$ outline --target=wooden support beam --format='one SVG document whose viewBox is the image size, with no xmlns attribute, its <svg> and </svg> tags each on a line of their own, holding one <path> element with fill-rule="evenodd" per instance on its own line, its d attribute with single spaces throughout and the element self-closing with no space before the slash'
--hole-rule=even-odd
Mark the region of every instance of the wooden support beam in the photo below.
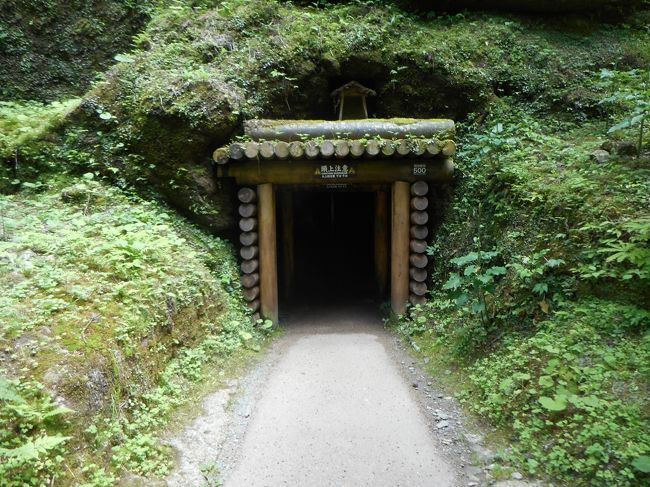
<svg viewBox="0 0 650 487">
<path fill-rule="evenodd" d="M 448 182 L 452 180 L 454 166 L 452 159 L 374 160 L 346 160 L 345 165 L 348 170 L 334 174 L 329 171 L 321 171 L 322 166 L 344 166 L 343 161 L 309 161 L 303 160 L 289 161 L 283 160 L 265 161 L 261 163 L 254 161 L 241 161 L 231 164 L 217 165 L 217 177 L 234 177 L 239 185 L 247 185 L 267 183 L 280 184 L 304 184 L 325 185 L 334 183 L 341 184 L 383 184 L 395 181 L 413 181 L 423 180 L 435 182 Z M 304 144 L 305 156 L 312 158 L 317 157 L 319 148 L 312 140 Z"/>
<path fill-rule="evenodd" d="M 290 299 L 293 286 L 295 263 L 294 259 L 295 253 L 294 249 L 295 245 L 294 240 L 294 227 L 293 196 L 289 189 L 280 193 L 281 222 L 282 236 L 283 272 L 283 276 L 284 298 Z"/>
<path fill-rule="evenodd" d="M 410 186 L 408 182 L 398 181 L 393 183 L 392 216 L 391 274 L 391 306 L 394 313 L 404 314 L 409 297 L 409 248 Z"/>
<path fill-rule="evenodd" d="M 278 304 L 277 271 L 276 217 L 274 188 L 272 184 L 267 183 L 258 185 L 259 215 L 259 242 L 260 304 L 262 316 L 276 323 L 278 322 Z"/>
<path fill-rule="evenodd" d="M 375 250 L 374 254 L 375 268 L 375 272 L 377 287 L 380 296 L 384 296 L 386 292 L 388 284 L 388 215 L 388 198 L 387 191 L 382 190 L 375 193 L 375 213 L 374 230 Z"/>
</svg>

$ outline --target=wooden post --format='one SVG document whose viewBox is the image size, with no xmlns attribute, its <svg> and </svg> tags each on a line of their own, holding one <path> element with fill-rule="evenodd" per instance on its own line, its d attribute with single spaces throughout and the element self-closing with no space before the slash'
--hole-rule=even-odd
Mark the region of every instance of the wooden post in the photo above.
<svg viewBox="0 0 650 487">
<path fill-rule="evenodd" d="M 386 191 L 380 190 L 375 193 L 375 219 L 374 226 L 375 248 L 374 258 L 375 262 L 375 273 L 378 291 L 380 296 L 384 296 L 386 292 L 388 281 L 388 200 Z"/>
<path fill-rule="evenodd" d="M 262 316 L 277 324 L 278 320 L 277 262 L 276 225 L 274 186 L 268 183 L 258 185 L 259 215 L 259 254 L 260 266 L 259 270 L 260 276 L 260 303 Z"/>
<path fill-rule="evenodd" d="M 409 295 L 409 248 L 410 186 L 408 182 L 396 181 L 393 185 L 392 196 L 392 234 L 391 257 L 391 306 L 394 313 L 404 314 Z"/>
<path fill-rule="evenodd" d="M 280 193 L 281 199 L 281 211 L 282 219 L 281 223 L 282 231 L 283 272 L 283 279 L 285 298 L 290 299 L 293 284 L 294 270 L 295 266 L 294 262 L 294 227 L 293 200 L 291 190 L 285 190 Z"/>
</svg>

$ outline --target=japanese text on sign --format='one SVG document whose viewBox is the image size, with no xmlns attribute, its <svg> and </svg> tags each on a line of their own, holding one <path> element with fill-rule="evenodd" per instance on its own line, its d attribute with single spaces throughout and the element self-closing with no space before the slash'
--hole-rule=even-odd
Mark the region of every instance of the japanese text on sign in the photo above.
<svg viewBox="0 0 650 487">
<path fill-rule="evenodd" d="M 347 178 L 354 175 L 355 171 L 353 167 L 347 164 L 333 164 L 331 165 L 322 165 L 315 170 L 315 175 L 323 179 L 342 179 Z"/>
</svg>

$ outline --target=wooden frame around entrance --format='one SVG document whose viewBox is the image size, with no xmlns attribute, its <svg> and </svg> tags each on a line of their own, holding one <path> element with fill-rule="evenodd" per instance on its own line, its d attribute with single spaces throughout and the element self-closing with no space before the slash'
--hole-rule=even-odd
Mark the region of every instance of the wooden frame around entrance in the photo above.
<svg viewBox="0 0 650 487">
<path fill-rule="evenodd" d="M 388 255 L 390 250 L 390 282 L 391 308 L 397 314 L 403 314 L 409 299 L 409 245 L 411 186 L 408 181 L 393 181 L 392 186 L 392 207 L 390 211 L 390 246 L 388 246 L 388 196 L 385 190 L 375 191 L 375 257 L 375 275 L 380 291 L 385 292 L 389 275 Z M 278 268 L 276 198 L 277 186 L 271 183 L 257 184 L 258 212 L 259 282 L 260 310 L 263 317 L 277 322 L 279 313 L 278 294 Z M 286 209 L 291 207 L 285 202 L 282 215 L 285 220 L 282 231 L 285 232 L 285 242 L 293 242 L 292 237 L 286 234 L 291 233 L 292 214 Z M 293 273 L 292 247 L 283 246 L 285 269 L 285 273 L 290 280 Z M 282 198 L 287 198 L 286 192 L 281 192 Z"/>
</svg>

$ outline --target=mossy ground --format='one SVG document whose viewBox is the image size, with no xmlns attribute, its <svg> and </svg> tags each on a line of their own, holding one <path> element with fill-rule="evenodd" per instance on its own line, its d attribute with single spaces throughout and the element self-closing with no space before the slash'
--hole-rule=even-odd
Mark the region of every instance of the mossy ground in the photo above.
<svg viewBox="0 0 650 487">
<path fill-rule="evenodd" d="M 172 408 L 189 400 L 185 391 L 202 378 L 203 367 L 210 362 L 213 372 L 228 364 L 223 359 L 243 347 L 257 349 L 262 334 L 254 328 L 239 293 L 238 273 L 229 244 L 204 234 L 161 206 L 106 186 L 89 173 L 78 179 L 63 177 L 36 191 L 1 198 L 0 203 L 0 269 L 2 288 L 0 308 L 0 364 L 4 374 L 17 382 L 9 389 L 18 391 L 21 383 L 35 381 L 44 385 L 46 393 L 71 410 L 63 416 L 69 424 L 58 431 L 72 437 L 66 443 L 71 447 L 58 467 L 45 468 L 35 480 L 20 475 L 21 466 L 2 471 L 3 478 L 15 477 L 14 484 L 69 476 L 69 472 L 86 480 L 125 468 L 145 474 L 161 475 L 166 471 L 169 461 L 150 439 Z M 18 446 L 22 438 L 38 437 L 49 431 L 45 424 L 32 424 L 18 413 L 5 411 L 2 424 L 16 437 L 3 437 L 2 449 Z M 79 457 L 95 459 L 91 467 L 79 463 Z"/>
</svg>

